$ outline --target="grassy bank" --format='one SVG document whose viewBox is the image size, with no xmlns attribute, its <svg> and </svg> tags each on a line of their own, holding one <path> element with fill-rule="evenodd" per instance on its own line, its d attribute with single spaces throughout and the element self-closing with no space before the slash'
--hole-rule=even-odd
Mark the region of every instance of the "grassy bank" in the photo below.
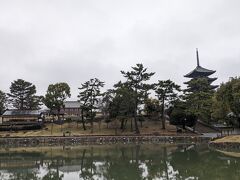
<svg viewBox="0 0 240 180">
<path fill-rule="evenodd" d="M 214 140 L 214 143 L 240 143 L 240 135 L 231 135 L 233 136 L 228 136 L 218 139 Z"/>
<path fill-rule="evenodd" d="M 81 124 L 77 124 L 76 122 L 73 122 L 69 123 L 64 123 L 63 125 L 51 124 L 52 123 L 47 124 L 40 130 L 30 130 L 26 131 L 10 132 L 11 131 L 0 132 L 0 137 L 21 137 L 42 136 L 63 136 L 65 133 L 65 136 L 69 136 L 92 135 L 131 135 L 135 134 L 134 131 L 131 131 L 131 126 L 130 121 L 127 125 L 125 130 L 123 132 L 120 128 L 119 130 L 120 125 L 119 122 L 113 122 L 108 124 L 108 127 L 106 123 L 94 123 L 93 133 L 91 133 L 91 131 L 90 124 L 86 124 L 87 130 L 84 131 Z M 166 123 L 166 128 L 164 131 L 161 127 L 161 123 L 159 122 L 144 122 L 142 127 L 140 127 L 140 133 L 142 134 L 159 135 L 180 135 L 178 134 L 185 135 L 195 135 L 189 132 L 177 133 L 176 128 L 176 127 L 171 125 L 168 123 Z M 66 132 L 70 132 L 71 133 L 66 133 Z"/>
</svg>

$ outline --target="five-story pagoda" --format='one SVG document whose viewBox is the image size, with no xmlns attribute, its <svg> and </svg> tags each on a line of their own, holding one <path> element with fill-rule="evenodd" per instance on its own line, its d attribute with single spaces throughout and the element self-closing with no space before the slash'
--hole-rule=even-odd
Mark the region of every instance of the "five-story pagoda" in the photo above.
<svg viewBox="0 0 240 180">
<path fill-rule="evenodd" d="M 198 49 L 196 49 L 197 61 L 197 67 L 192 71 L 184 76 L 184 77 L 193 79 L 202 78 L 206 78 L 211 86 L 213 90 L 214 89 L 218 87 L 217 85 L 212 85 L 210 84 L 213 82 L 218 78 L 214 78 L 208 77 L 211 75 L 215 73 L 216 72 L 215 70 L 211 70 L 201 67 L 199 61 Z M 186 84 L 190 84 L 188 83 L 192 80 L 188 80 L 190 81 L 183 83 Z"/>
</svg>

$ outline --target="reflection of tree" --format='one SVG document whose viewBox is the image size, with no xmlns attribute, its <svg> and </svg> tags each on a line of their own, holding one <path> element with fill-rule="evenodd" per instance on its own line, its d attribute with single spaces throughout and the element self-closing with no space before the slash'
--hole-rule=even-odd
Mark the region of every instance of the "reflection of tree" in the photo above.
<svg viewBox="0 0 240 180">
<path fill-rule="evenodd" d="M 85 180 L 92 179 L 93 175 L 97 174 L 96 173 L 96 167 L 94 163 L 93 156 L 93 148 L 91 148 L 90 153 L 90 158 L 88 158 L 88 159 L 84 161 L 86 151 L 85 148 L 82 154 L 81 164 L 81 168 L 80 172 L 79 177 L 80 178 Z"/>
<path fill-rule="evenodd" d="M 25 154 L 21 154 L 22 167 L 20 163 L 15 164 L 13 163 L 19 161 L 20 155 L 15 152 L 9 153 L 8 155 L 0 153 L 0 171 L 5 170 L 2 165 L 6 168 L 11 180 L 23 179 L 40 180 L 37 176 L 41 172 L 35 167 L 42 167 L 48 171 L 46 175 L 41 179 L 46 180 L 51 179 L 59 180 L 63 179 L 63 174 L 68 171 L 75 172 L 79 172 L 79 179 L 102 179 L 129 180 L 158 179 L 186 179 L 190 177 L 197 179 L 229 179 L 238 180 L 240 176 L 240 171 L 239 167 L 240 163 L 240 159 L 227 157 L 221 154 L 209 150 L 208 147 L 201 149 L 204 146 L 180 146 L 144 145 L 112 145 L 107 147 L 103 146 L 86 147 L 79 149 L 62 149 L 56 153 L 53 149 L 47 153 L 45 152 L 39 156 Z"/>
<path fill-rule="evenodd" d="M 145 167 L 141 165 L 145 164 L 144 165 L 146 164 L 145 158 L 147 157 L 148 152 L 144 150 L 142 150 L 140 145 L 138 145 L 129 147 L 127 146 L 119 148 L 121 149 L 116 149 L 117 155 L 113 161 L 113 159 L 109 161 L 109 159 L 105 165 L 106 170 L 104 176 L 106 179 L 127 180 L 127 179 L 136 180 L 146 179 L 143 175 L 144 170 L 145 172 Z"/>
<path fill-rule="evenodd" d="M 62 180 L 64 176 L 63 174 L 61 175 L 60 175 L 58 170 L 54 170 L 50 169 L 46 175 L 41 179 L 44 180 Z"/>
<path fill-rule="evenodd" d="M 16 172 L 11 174 L 9 178 L 9 180 L 40 180 L 39 176 L 38 178 L 37 176 L 37 172 L 35 171 L 22 171 L 20 172 Z"/>
<path fill-rule="evenodd" d="M 174 168 L 174 169 L 178 170 L 179 174 L 179 179 L 180 177 L 184 179 L 190 177 L 197 177 L 200 179 L 239 179 L 240 175 L 239 164 L 240 166 L 240 161 L 238 160 L 225 157 L 218 153 L 210 151 L 206 151 L 205 153 L 200 152 L 199 153 L 197 149 L 193 149 L 189 150 L 181 151 L 177 151 L 172 154 L 172 158 L 171 163 Z"/>
</svg>

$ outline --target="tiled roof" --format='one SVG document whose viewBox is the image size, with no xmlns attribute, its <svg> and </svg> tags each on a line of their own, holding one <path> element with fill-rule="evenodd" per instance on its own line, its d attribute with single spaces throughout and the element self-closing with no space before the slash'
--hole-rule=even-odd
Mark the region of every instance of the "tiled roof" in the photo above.
<svg viewBox="0 0 240 180">
<path fill-rule="evenodd" d="M 197 66 L 194 70 L 184 76 L 185 77 L 193 78 L 195 77 L 204 76 L 208 76 L 216 72 L 216 71 L 211 70 L 204 68 L 200 66 Z"/>
<path fill-rule="evenodd" d="M 40 116 L 42 112 L 38 110 L 6 110 L 3 114 L 2 116 L 4 117 L 11 116 Z"/>
<path fill-rule="evenodd" d="M 65 103 L 64 101 L 65 108 L 80 108 L 80 102 L 76 101 L 66 101 Z"/>
</svg>

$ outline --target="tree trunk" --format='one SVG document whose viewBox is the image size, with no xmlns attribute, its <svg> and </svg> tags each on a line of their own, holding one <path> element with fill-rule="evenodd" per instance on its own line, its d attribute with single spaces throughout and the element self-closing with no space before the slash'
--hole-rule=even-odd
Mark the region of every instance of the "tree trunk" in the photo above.
<svg viewBox="0 0 240 180">
<path fill-rule="evenodd" d="M 163 158 L 165 172 L 166 174 L 166 179 L 168 180 L 169 178 L 168 170 L 167 159 L 167 147 L 164 147 L 163 150 L 163 154 L 164 160 Z"/>
<path fill-rule="evenodd" d="M 93 112 L 91 108 L 91 133 L 93 133 L 93 122 L 94 118 L 93 117 Z"/>
<path fill-rule="evenodd" d="M 136 163 L 138 166 L 139 162 L 139 155 L 140 149 L 140 145 L 136 145 Z"/>
<path fill-rule="evenodd" d="M 132 124 L 133 119 L 131 117 L 131 125 L 130 123 L 131 129 L 131 133 L 133 130 L 133 122 Z"/>
<path fill-rule="evenodd" d="M 53 133 L 53 122 L 51 122 L 51 136 Z"/>
<path fill-rule="evenodd" d="M 91 119 L 91 133 L 93 133 L 93 119 Z"/>
<path fill-rule="evenodd" d="M 139 128 L 138 127 L 137 120 L 136 111 L 134 117 L 135 128 L 136 134 L 140 134 Z"/>
<path fill-rule="evenodd" d="M 165 108 L 164 107 L 165 99 L 163 96 L 162 103 L 162 129 L 165 129 L 165 119 L 164 112 Z"/>
<path fill-rule="evenodd" d="M 135 107 L 134 118 L 135 128 L 136 134 L 140 134 L 140 132 L 138 126 L 137 119 L 137 115 L 138 101 L 137 97 L 135 97 Z M 135 95 L 137 95 L 137 89 L 135 89 Z"/>
<path fill-rule="evenodd" d="M 122 128 L 126 129 L 127 123 L 127 118 L 124 122 L 124 127 Z"/>
<path fill-rule="evenodd" d="M 84 120 L 83 109 L 81 111 L 81 115 L 82 123 L 84 131 L 86 130 L 85 124 Z"/>
<path fill-rule="evenodd" d="M 58 122 L 60 119 L 60 109 L 59 108 L 57 112 Z"/>
<path fill-rule="evenodd" d="M 238 117 L 238 125 L 240 129 L 240 117 Z"/>
<path fill-rule="evenodd" d="M 197 116 L 197 119 L 194 125 L 193 126 L 193 131 L 194 133 L 198 122 L 198 120 L 199 118 Z"/>
<path fill-rule="evenodd" d="M 101 131 L 101 119 L 99 119 L 98 123 L 99 127 L 99 131 Z"/>
<path fill-rule="evenodd" d="M 82 174 L 83 172 L 84 165 L 84 161 L 86 150 L 86 149 L 84 149 L 82 154 L 81 163 L 81 169 L 80 170 Z"/>
<path fill-rule="evenodd" d="M 114 125 L 115 127 L 114 126 L 115 130 L 115 135 L 117 135 L 117 119 L 114 120 Z"/>
<path fill-rule="evenodd" d="M 124 128 L 124 119 L 121 119 L 121 123 L 120 128 L 122 131 Z"/>
</svg>

